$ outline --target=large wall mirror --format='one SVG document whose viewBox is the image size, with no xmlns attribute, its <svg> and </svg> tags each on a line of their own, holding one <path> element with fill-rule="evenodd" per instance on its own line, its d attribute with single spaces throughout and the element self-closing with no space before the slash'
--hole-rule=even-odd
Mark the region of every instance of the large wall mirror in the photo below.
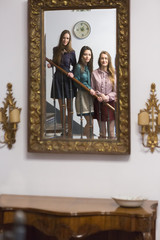
<svg viewBox="0 0 160 240">
<path fill-rule="evenodd" d="M 67 153 L 130 154 L 130 134 L 129 83 L 129 0 L 96 0 L 78 1 L 72 0 L 68 1 L 36 0 L 29 0 L 29 97 L 28 145 L 28 151 L 35 152 Z M 93 52 L 93 70 L 99 69 L 98 60 L 101 51 L 106 51 L 110 54 L 113 68 L 115 71 L 115 80 L 114 84 L 115 88 L 115 94 L 114 105 L 107 101 L 97 104 L 101 104 L 107 105 L 107 120 L 104 121 L 101 117 L 103 109 L 99 108 L 99 121 L 93 118 L 93 113 L 89 110 L 87 117 L 80 112 L 77 116 L 76 100 L 82 110 L 83 103 L 72 96 L 69 100 L 65 98 L 65 94 L 63 88 L 66 80 L 70 82 L 69 92 L 72 93 L 71 87 L 78 87 L 78 92 L 80 88 L 89 95 L 89 91 L 78 85 L 74 78 L 61 77 L 62 87 L 61 91 L 63 97 L 60 99 L 51 93 L 59 91 L 59 87 L 55 86 L 56 71 L 60 72 L 62 76 L 67 76 L 67 71 L 62 72 L 53 61 L 53 47 L 58 46 L 60 35 L 64 30 L 68 30 L 71 34 L 71 39 L 72 47 L 75 52 L 76 62 L 78 62 L 80 51 L 83 46 L 89 46 Z M 101 137 L 101 133 L 103 128 L 105 128 L 105 136 Z M 90 97 L 93 102 L 93 107 L 96 96 Z M 115 136 L 111 136 L 111 125 Z M 75 65 L 69 70 L 74 72 Z M 87 135 L 86 128 L 87 123 L 89 127 Z M 114 115 L 114 121 L 109 120 Z M 89 102 L 90 109 L 92 104 Z M 83 99 L 80 93 L 80 99 Z"/>
</svg>

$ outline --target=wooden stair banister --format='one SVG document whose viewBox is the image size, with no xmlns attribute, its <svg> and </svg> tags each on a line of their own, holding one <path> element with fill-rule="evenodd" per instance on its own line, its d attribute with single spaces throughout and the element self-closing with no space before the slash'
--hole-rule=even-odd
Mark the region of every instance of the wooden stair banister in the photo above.
<svg viewBox="0 0 160 240">
<path fill-rule="evenodd" d="M 66 71 L 62 68 L 56 64 L 50 59 L 49 60 L 46 56 L 46 61 L 50 63 L 50 64 L 54 66 L 66 75 L 68 75 L 68 72 Z M 90 89 L 88 88 L 82 83 L 74 77 L 72 78 L 74 82 L 75 82 L 82 87 L 84 88 L 82 89 L 84 89 L 90 93 Z M 104 103 L 109 107 L 114 111 L 115 111 L 115 108 L 108 103 Z M 99 97 L 96 95 L 92 95 L 97 98 Z"/>
</svg>

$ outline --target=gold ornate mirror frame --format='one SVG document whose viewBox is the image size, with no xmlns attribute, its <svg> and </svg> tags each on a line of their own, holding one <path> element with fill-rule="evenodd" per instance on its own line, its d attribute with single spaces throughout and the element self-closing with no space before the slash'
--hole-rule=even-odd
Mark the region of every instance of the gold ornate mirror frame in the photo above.
<svg viewBox="0 0 160 240">
<path fill-rule="evenodd" d="M 129 0 L 83 0 L 71 0 L 67 1 L 61 0 L 29 0 L 28 5 L 29 33 L 29 72 L 28 95 L 28 152 L 55 153 L 68 153 L 113 154 L 130 154 L 130 102 L 129 79 Z M 51 10 L 83 9 L 107 9 L 110 8 L 116 8 L 117 20 L 117 55 L 116 60 L 117 72 L 117 114 L 118 112 L 117 136 L 117 140 L 89 140 L 84 139 L 80 140 L 68 139 L 43 139 L 43 124 L 44 104 L 45 94 L 43 89 L 45 88 L 45 69 L 44 64 L 45 66 L 44 39 L 44 11 Z"/>
</svg>

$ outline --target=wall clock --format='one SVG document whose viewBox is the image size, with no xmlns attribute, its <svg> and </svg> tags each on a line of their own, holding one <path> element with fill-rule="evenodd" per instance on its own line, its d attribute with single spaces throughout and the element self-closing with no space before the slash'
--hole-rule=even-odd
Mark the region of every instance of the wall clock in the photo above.
<svg viewBox="0 0 160 240">
<path fill-rule="evenodd" d="M 91 28 L 88 22 L 84 21 L 80 21 L 76 23 L 73 28 L 74 35 L 78 38 L 81 39 L 88 37 L 89 33 L 90 35 L 91 29 Z"/>
</svg>

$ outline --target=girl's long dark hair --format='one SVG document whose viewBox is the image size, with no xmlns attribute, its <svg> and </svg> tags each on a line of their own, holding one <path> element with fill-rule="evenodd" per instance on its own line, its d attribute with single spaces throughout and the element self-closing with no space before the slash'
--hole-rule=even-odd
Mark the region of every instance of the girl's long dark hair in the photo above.
<svg viewBox="0 0 160 240">
<path fill-rule="evenodd" d="M 83 55 L 86 50 L 90 50 L 91 52 L 91 58 L 89 62 L 88 61 L 87 65 L 89 69 L 90 73 L 92 73 L 93 69 L 93 53 L 91 48 L 87 46 L 83 46 L 81 49 L 78 62 L 80 64 L 82 72 L 83 70 L 84 72 L 85 63 L 84 65 L 83 59 Z"/>
<path fill-rule="evenodd" d="M 69 52 L 74 51 L 71 45 L 71 35 L 69 30 L 66 30 L 62 31 L 62 32 L 60 36 L 59 42 L 57 47 L 55 47 L 53 51 L 54 51 L 53 54 L 53 61 L 58 65 L 60 65 L 63 51 L 66 50 L 64 51 Z M 65 46 L 63 45 L 63 41 L 62 41 L 65 34 L 69 34 L 69 43 Z"/>
</svg>

